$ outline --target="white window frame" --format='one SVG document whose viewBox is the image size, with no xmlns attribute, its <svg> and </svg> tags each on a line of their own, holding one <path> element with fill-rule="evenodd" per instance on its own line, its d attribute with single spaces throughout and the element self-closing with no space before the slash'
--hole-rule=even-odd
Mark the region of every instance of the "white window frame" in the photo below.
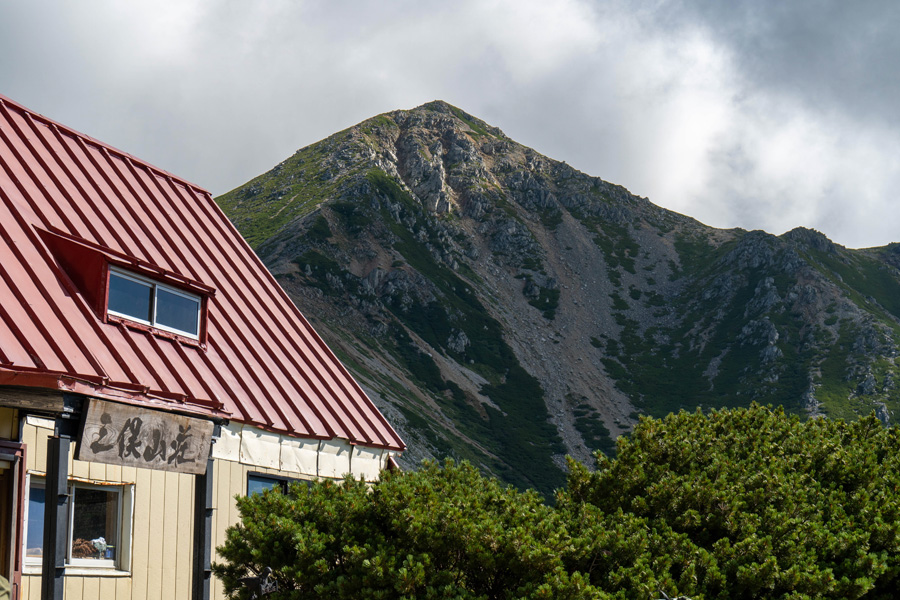
<svg viewBox="0 0 900 600">
<path fill-rule="evenodd" d="M 133 536 L 134 510 L 134 483 L 116 483 L 75 479 L 69 479 L 67 488 L 70 499 L 67 521 L 66 567 L 98 573 L 100 571 L 123 573 L 130 573 Z M 86 489 L 101 489 L 108 492 L 114 490 L 117 494 L 117 530 L 116 559 L 86 559 L 72 558 L 71 553 L 73 538 L 74 513 L 76 509 L 75 488 Z M 25 573 L 40 573 L 43 557 L 26 557 L 27 530 L 23 536 L 23 552 Z M 25 504 L 24 524 L 28 523 L 28 511 L 31 487 L 34 479 L 41 479 L 46 491 L 46 475 L 42 473 L 28 473 L 26 487 L 28 494 Z M 75 570 L 69 572 L 75 575 Z"/>
<path fill-rule="evenodd" d="M 70 508 L 68 516 L 66 564 L 71 566 L 82 567 L 94 567 L 114 569 L 117 567 L 117 559 L 108 559 L 104 558 L 98 559 L 72 558 L 72 553 L 75 511 L 77 510 L 76 489 L 89 490 L 100 490 L 116 493 L 117 497 L 116 525 L 115 526 L 117 538 L 121 538 L 122 534 L 123 511 L 122 490 L 119 486 L 89 484 L 85 483 L 69 483 Z M 116 552 L 118 552 L 120 539 L 116 539 Z"/>
<path fill-rule="evenodd" d="M 113 275 L 148 286 L 152 292 L 152 319 L 148 321 L 136 316 L 115 311 L 109 308 L 107 303 L 107 314 L 129 320 L 172 333 L 187 337 L 198 341 L 201 328 L 202 310 L 202 296 L 185 292 L 154 280 L 110 265 L 109 274 L 110 279 Z M 158 303 L 157 298 L 159 288 L 167 292 L 197 302 L 197 319 L 196 324 L 197 334 L 164 325 L 157 322 L 156 312 Z"/>
<path fill-rule="evenodd" d="M 31 498 L 31 487 L 34 479 L 40 479 L 44 485 L 45 495 L 45 511 L 46 509 L 46 477 L 42 474 L 37 474 L 27 473 L 25 486 L 26 496 L 23 506 L 23 521 L 25 528 L 23 535 L 23 549 L 22 553 L 23 559 L 23 568 L 27 569 L 28 565 L 35 565 L 40 566 L 42 563 L 42 556 L 36 557 L 30 557 L 27 555 L 28 541 L 29 507 Z M 41 534 L 43 535 L 43 525 Z"/>
</svg>

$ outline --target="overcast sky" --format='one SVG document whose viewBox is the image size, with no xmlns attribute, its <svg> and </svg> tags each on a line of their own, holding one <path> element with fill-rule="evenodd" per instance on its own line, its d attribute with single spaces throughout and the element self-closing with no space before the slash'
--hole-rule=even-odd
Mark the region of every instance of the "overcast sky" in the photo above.
<svg viewBox="0 0 900 600">
<path fill-rule="evenodd" d="M 298 149 L 376 114 L 441 98 L 502 129 L 508 136 L 585 172 L 622 185 L 657 204 L 716 226 L 761 229 L 778 234 L 797 226 L 815 228 L 847 247 L 869 247 L 900 240 L 900 39 L 900 3 L 892 1 L 774 1 L 401 0 L 397 1 L 211 0 L 0 0 L 0 94 L 220 194 L 267 170 Z"/>
</svg>

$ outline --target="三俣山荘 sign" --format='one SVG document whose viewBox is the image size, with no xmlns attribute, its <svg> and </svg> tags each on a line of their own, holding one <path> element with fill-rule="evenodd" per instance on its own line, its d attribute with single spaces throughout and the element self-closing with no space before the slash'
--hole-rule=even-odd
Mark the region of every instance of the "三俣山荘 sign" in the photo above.
<svg viewBox="0 0 900 600">
<path fill-rule="evenodd" d="M 87 403 L 77 456 L 78 460 L 186 473 L 203 474 L 206 470 L 214 424 L 209 421 L 121 404 L 106 402 L 91 398 Z"/>
</svg>

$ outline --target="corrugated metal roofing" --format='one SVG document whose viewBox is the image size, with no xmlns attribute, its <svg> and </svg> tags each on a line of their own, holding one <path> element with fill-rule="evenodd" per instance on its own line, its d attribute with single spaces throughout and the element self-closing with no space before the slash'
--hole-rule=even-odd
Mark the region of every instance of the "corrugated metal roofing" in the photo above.
<svg viewBox="0 0 900 600">
<path fill-rule="evenodd" d="M 355 444 L 402 450 L 404 443 L 278 285 L 206 191 L 131 156 L 34 113 L 0 95 L 0 384 L 56 388 L 120 401 L 172 407 L 184 411 L 225 417 L 280 433 L 321 439 L 344 438 Z M 200 343 L 105 316 L 105 264 L 122 266 L 205 296 L 207 320 Z"/>
</svg>

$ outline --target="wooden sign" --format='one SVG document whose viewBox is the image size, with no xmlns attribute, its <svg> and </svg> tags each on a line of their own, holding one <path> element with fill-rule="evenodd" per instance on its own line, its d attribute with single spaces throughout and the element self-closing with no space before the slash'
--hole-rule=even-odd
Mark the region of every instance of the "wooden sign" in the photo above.
<svg viewBox="0 0 900 600">
<path fill-rule="evenodd" d="M 186 473 L 201 474 L 206 471 L 214 425 L 209 421 L 89 398 L 84 411 L 82 432 L 77 455 L 78 460 Z"/>
</svg>

